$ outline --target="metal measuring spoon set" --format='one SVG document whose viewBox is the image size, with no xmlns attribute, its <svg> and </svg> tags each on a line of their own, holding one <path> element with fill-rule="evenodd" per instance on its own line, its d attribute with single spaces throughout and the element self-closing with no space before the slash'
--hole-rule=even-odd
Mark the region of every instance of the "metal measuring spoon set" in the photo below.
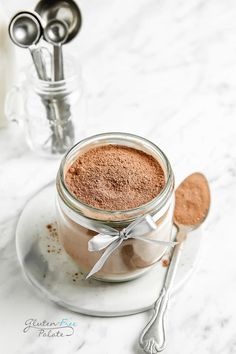
<svg viewBox="0 0 236 354">
<path fill-rule="evenodd" d="M 31 54 L 38 79 L 57 83 L 65 79 L 64 70 L 62 45 L 67 43 L 73 39 L 78 33 L 81 27 L 82 21 L 81 13 L 76 3 L 72 0 L 57 0 L 53 1 L 47 0 L 41 0 L 35 8 L 34 12 L 24 11 L 17 13 L 11 20 L 9 26 L 9 35 L 14 44 L 23 48 L 28 48 Z M 74 138 L 74 129 L 71 120 L 70 106 L 66 99 L 63 95 L 58 96 L 51 91 L 49 95 L 41 95 L 41 100 L 45 106 L 47 118 L 49 122 L 51 130 L 51 152 L 54 154 L 64 153 Z M 52 46 L 52 54 L 47 48 L 39 46 L 41 38 Z M 47 69 L 46 57 L 50 58 L 50 73 Z"/>
</svg>

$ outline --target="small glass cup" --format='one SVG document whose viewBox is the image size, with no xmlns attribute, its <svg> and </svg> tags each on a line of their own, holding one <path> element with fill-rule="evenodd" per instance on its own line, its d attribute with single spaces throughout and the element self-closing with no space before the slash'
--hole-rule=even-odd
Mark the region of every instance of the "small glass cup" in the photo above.
<svg viewBox="0 0 236 354">
<path fill-rule="evenodd" d="M 49 157 L 57 157 L 66 152 L 82 134 L 86 110 L 84 98 L 80 68 L 74 60 L 70 58 L 65 61 L 65 79 L 60 81 L 49 81 L 41 80 L 37 77 L 34 66 L 23 73 L 23 79 L 20 85 L 15 85 L 8 94 L 6 101 L 5 108 L 6 114 L 9 120 L 17 122 L 25 131 L 26 135 L 26 140 L 31 149 L 42 156 Z"/>
<path fill-rule="evenodd" d="M 57 218 L 59 238 L 66 251 L 80 267 L 83 271 L 88 273 L 101 256 L 104 251 L 94 251 L 92 252 L 88 250 L 88 241 L 97 233 L 92 230 L 80 225 L 81 215 L 90 222 L 95 220 L 103 225 L 105 224 L 119 230 L 124 228 L 139 217 L 149 214 L 158 216 L 155 220 L 157 227 L 156 231 L 146 236 L 155 240 L 170 241 L 173 223 L 174 197 L 174 176 L 169 161 L 162 151 L 156 145 L 145 139 L 132 134 L 120 133 L 107 133 L 93 136 L 83 140 L 77 144 L 66 154 L 61 163 L 57 178 Z M 143 151 L 153 156 L 162 166 L 165 176 L 165 185 L 160 194 L 149 202 L 136 208 L 126 210 L 110 211 L 95 208 L 84 203 L 76 198 L 68 189 L 65 183 L 65 174 L 78 155 L 92 148 L 105 145 L 111 144 L 127 146 Z M 161 258 L 167 249 L 166 245 L 152 244 L 136 239 L 127 239 L 112 253 L 105 263 L 100 271 L 96 273 L 93 277 L 99 280 L 106 281 L 125 281 L 130 280 L 139 276 L 145 272 Z"/>
</svg>

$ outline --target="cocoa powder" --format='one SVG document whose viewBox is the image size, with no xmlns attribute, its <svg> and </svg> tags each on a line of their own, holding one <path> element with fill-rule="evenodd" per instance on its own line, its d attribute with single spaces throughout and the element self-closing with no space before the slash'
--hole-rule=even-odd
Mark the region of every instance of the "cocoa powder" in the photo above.
<svg viewBox="0 0 236 354">
<path fill-rule="evenodd" d="M 177 189 L 175 195 L 175 206 L 174 217 L 175 221 L 179 224 L 186 225 L 195 225 L 202 221 L 205 217 L 207 215 L 210 203 L 210 193 L 208 184 L 207 180 L 203 174 L 199 173 L 194 173 L 185 179 L 180 185 Z"/>
<path fill-rule="evenodd" d="M 69 168 L 65 176 L 65 180 L 67 187 L 78 199 L 87 204 L 94 207 L 106 210 L 125 210 L 141 206 L 156 197 L 161 191 L 165 184 L 165 178 L 163 170 L 158 161 L 153 157 L 142 151 L 129 147 L 118 145 L 104 145 L 89 150 L 80 154 Z"/>
</svg>

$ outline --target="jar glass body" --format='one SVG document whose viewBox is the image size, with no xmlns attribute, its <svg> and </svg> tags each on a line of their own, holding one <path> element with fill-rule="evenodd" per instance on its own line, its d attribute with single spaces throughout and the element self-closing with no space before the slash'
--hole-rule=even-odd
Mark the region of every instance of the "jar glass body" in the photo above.
<svg viewBox="0 0 236 354">
<path fill-rule="evenodd" d="M 8 94 L 5 107 L 6 115 L 10 121 L 16 121 L 24 131 L 29 147 L 38 154 L 45 157 L 55 157 L 60 156 L 66 152 L 83 134 L 84 125 L 85 121 L 86 109 L 84 98 L 80 67 L 73 58 L 67 58 L 64 65 L 65 73 L 65 79 L 60 81 L 42 80 L 38 78 L 34 67 L 24 71 L 21 76 L 21 83 L 14 86 Z"/>
<path fill-rule="evenodd" d="M 66 251 L 80 267 L 82 271 L 88 273 L 101 256 L 104 251 L 88 251 L 88 242 L 92 237 L 98 233 L 81 225 L 80 220 L 81 215 L 90 221 L 94 220 L 102 225 L 110 226 L 118 230 L 122 229 L 139 217 L 149 214 L 153 217 L 157 226 L 157 230 L 145 236 L 152 239 L 170 241 L 173 222 L 174 198 L 174 178 L 172 170 L 168 160 L 161 150 L 156 146 L 147 140 L 131 134 L 121 133 L 107 133 L 97 135 L 84 140 L 75 145 L 67 154 L 62 161 L 57 177 L 57 218 L 59 238 Z M 108 211 L 94 208 L 85 204 L 74 197 L 67 188 L 65 182 L 65 174 L 78 155 L 94 147 L 103 146 L 101 145 L 111 144 L 127 146 L 143 151 L 157 159 L 163 169 L 165 176 L 165 187 L 158 196 L 148 203 L 133 209 L 114 211 Z M 105 263 L 100 271 L 96 273 L 93 277 L 100 280 L 107 281 L 124 281 L 133 279 L 144 273 L 162 257 L 166 250 L 166 246 L 158 244 L 149 243 L 137 239 L 131 238 L 123 241 L 119 247 L 112 253 Z"/>
</svg>

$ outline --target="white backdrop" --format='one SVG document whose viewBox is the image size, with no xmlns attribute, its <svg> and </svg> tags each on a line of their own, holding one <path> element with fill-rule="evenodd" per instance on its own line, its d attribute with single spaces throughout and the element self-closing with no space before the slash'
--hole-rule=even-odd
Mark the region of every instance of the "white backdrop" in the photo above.
<svg viewBox="0 0 236 354">
<path fill-rule="evenodd" d="M 177 184 L 188 174 L 198 170 L 206 174 L 211 184 L 212 196 L 212 208 L 206 227 L 206 233 L 201 262 L 199 270 L 177 298 L 169 313 L 168 347 L 165 354 L 227 354 L 236 353 L 235 329 L 236 325 L 236 310 L 235 301 L 236 283 L 234 219 L 236 196 L 235 178 L 236 174 L 235 118 L 236 114 L 236 5 L 234 0 L 215 1 L 189 0 L 122 0 L 81 0 L 80 5 L 84 21 L 80 35 L 65 48 L 65 53 L 76 53 L 81 64 L 88 111 L 83 132 L 84 136 L 107 131 L 123 131 L 135 133 L 146 137 L 158 144 L 167 154 L 173 166 Z M 14 243 L 14 230 L 19 213 L 26 201 L 40 188 L 54 178 L 58 167 L 58 161 L 50 161 L 36 157 L 25 144 L 23 133 L 13 127 L 0 131 L 0 213 L 0 311 L 2 320 L 0 326 L 0 345 L 4 354 L 31 354 L 111 353 L 120 354 L 141 353 L 137 344 L 137 338 L 150 314 L 145 314 L 113 319 L 91 318 L 70 313 L 56 307 L 41 297 L 24 280 L 16 258 Z M 78 321 L 80 325 L 77 335 L 69 340 L 42 340 L 28 337 L 22 334 L 23 322 L 30 317 L 55 320 L 64 316 Z M 2 1 L 9 15 L 23 8 L 32 9 L 36 1 Z M 29 53 L 17 47 L 16 52 L 17 65 L 19 69 L 30 61 Z"/>
</svg>

